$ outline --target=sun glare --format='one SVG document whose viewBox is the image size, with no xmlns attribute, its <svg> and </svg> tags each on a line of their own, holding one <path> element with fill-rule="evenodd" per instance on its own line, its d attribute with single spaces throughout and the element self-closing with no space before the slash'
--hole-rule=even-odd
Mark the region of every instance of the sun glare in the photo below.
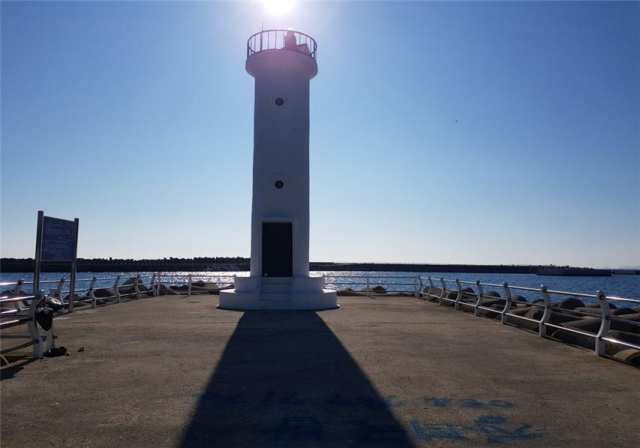
<svg viewBox="0 0 640 448">
<path fill-rule="evenodd" d="M 295 0 L 263 0 L 266 12 L 273 15 L 281 15 L 285 14 L 289 12 L 294 8 Z"/>
</svg>

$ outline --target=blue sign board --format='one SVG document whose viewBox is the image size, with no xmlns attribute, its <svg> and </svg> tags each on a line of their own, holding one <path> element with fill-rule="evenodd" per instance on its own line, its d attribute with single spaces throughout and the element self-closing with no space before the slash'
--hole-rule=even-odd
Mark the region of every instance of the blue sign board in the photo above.
<svg viewBox="0 0 640 448">
<path fill-rule="evenodd" d="M 76 222 L 49 217 L 45 216 L 43 220 L 41 260 L 46 261 L 72 261 L 75 259 L 77 243 L 78 229 Z"/>
</svg>

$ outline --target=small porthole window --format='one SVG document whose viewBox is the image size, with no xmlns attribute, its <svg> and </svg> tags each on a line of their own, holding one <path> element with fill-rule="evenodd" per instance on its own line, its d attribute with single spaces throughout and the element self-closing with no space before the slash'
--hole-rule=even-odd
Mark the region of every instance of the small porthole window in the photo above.
<svg viewBox="0 0 640 448">
<path fill-rule="evenodd" d="M 284 186 L 284 182 L 281 180 L 276 180 L 274 184 L 275 188 L 280 189 L 282 189 Z"/>
<path fill-rule="evenodd" d="M 282 106 L 284 103 L 284 99 L 280 97 L 278 97 L 277 99 L 276 97 L 275 104 L 278 106 Z"/>
</svg>

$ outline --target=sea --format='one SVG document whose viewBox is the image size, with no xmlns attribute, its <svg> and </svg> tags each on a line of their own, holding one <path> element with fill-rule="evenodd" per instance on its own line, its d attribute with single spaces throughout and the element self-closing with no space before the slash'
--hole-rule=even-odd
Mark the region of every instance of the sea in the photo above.
<svg viewBox="0 0 640 448">
<path fill-rule="evenodd" d="M 640 300 L 640 275 L 615 275 L 608 277 L 541 276 L 534 274 L 488 274 L 466 273 L 423 273 L 392 271 L 313 271 L 312 276 L 325 276 L 325 287 L 339 289 L 351 288 L 357 290 L 365 288 L 368 275 L 370 288 L 380 284 L 388 290 L 412 292 L 414 288 L 413 283 L 416 276 L 421 277 L 423 286 L 428 286 L 428 276 L 432 277 L 435 286 L 440 286 L 439 278 L 474 282 L 478 280 L 484 283 L 501 284 L 506 282 L 511 286 L 518 286 L 532 288 L 540 288 L 543 284 L 551 290 L 589 294 L 594 294 L 599 290 L 609 296 Z M 188 281 L 188 275 L 192 276 L 193 281 L 200 280 L 217 283 L 222 286 L 232 283 L 234 275 L 249 276 L 249 272 L 210 272 L 206 271 L 194 272 L 181 271 L 160 273 L 163 284 L 182 285 Z M 77 274 L 77 291 L 88 287 L 92 277 L 97 277 L 95 287 L 112 287 L 117 274 L 121 277 L 120 285 L 129 278 L 141 275 L 144 282 L 148 284 L 153 272 L 84 272 Z M 41 285 L 41 289 L 48 291 L 55 288 L 61 277 L 67 278 L 62 291 L 68 290 L 69 273 L 41 273 L 41 280 Z M 14 282 L 21 279 L 27 282 L 33 282 L 33 273 L 0 273 L 0 282 Z M 540 298 L 540 293 L 514 290 L 513 294 L 519 294 L 530 300 Z M 617 303 L 618 306 L 638 306 L 640 303 Z M 485 292 L 489 290 L 494 290 L 502 294 L 501 288 L 485 288 Z M 24 292 L 31 292 L 29 284 L 24 286 Z M 562 296 L 552 296 L 552 301 L 561 300 Z M 3 292 L 10 288 L 6 285 L 1 287 Z M 448 283 L 448 287 L 454 288 L 454 283 Z M 585 299 L 587 303 L 596 302 Z"/>
</svg>

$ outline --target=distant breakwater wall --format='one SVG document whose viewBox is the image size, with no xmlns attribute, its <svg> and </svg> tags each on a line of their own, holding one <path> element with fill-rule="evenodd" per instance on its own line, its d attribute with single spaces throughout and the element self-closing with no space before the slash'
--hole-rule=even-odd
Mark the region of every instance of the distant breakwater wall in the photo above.
<svg viewBox="0 0 640 448">
<path fill-rule="evenodd" d="M 225 271 L 229 270 L 240 271 L 249 271 L 249 260 L 211 261 L 192 261 L 188 262 L 168 260 L 96 260 L 78 259 L 77 266 L 77 272 L 162 272 L 195 271 Z M 35 261 L 31 259 L 1 259 L 0 264 L 0 271 L 8 273 L 33 272 L 35 268 Z M 64 272 L 70 270 L 70 262 L 47 262 L 42 265 L 41 272 Z"/>
<path fill-rule="evenodd" d="M 213 258 L 191 259 L 168 259 L 155 260 L 78 259 L 77 272 L 150 272 L 207 271 L 248 271 L 250 267 L 250 260 L 245 258 Z M 540 268 L 549 268 L 549 266 L 525 265 L 474 265 L 440 264 L 382 263 L 350 263 L 310 262 L 310 271 L 381 271 L 475 273 L 484 274 L 535 274 Z M 35 264 L 34 259 L 19 259 L 3 258 L 0 262 L 0 270 L 7 273 L 28 272 L 33 272 Z M 42 265 L 42 272 L 63 272 L 69 270 L 69 263 L 61 262 L 49 262 Z"/>
</svg>

